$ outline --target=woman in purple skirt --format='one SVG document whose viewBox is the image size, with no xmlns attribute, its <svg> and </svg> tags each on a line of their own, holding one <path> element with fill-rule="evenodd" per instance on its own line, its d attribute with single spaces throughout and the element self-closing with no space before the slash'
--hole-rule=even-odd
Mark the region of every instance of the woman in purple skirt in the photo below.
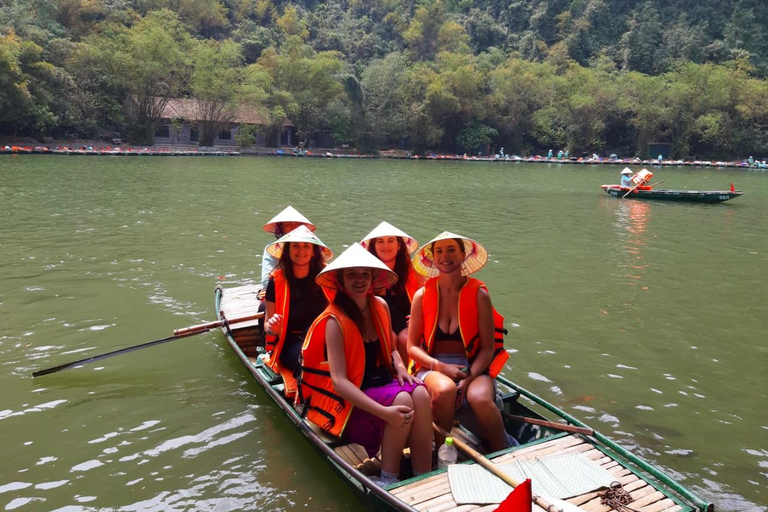
<svg viewBox="0 0 768 512">
<path fill-rule="evenodd" d="M 303 359 L 302 390 L 307 418 L 332 434 L 341 436 L 364 447 L 370 457 L 381 449 L 381 478 L 377 482 L 385 486 L 398 479 L 403 448 L 410 445 L 413 473 L 417 475 L 430 471 L 432 458 L 432 422 L 429 396 L 423 384 L 408 373 L 398 353 L 392 333 L 389 310 L 385 301 L 374 294 L 397 282 L 396 274 L 358 244 L 354 244 L 318 275 L 316 280 L 322 286 L 337 290 L 334 300 L 312 325 L 302 348 Z"/>
</svg>

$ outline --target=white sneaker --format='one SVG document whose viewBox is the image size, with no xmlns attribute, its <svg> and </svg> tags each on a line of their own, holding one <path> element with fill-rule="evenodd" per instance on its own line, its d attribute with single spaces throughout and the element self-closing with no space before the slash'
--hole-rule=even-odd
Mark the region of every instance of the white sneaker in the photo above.
<svg viewBox="0 0 768 512">
<path fill-rule="evenodd" d="M 372 476 L 368 478 L 378 486 L 383 488 L 389 485 L 391 485 L 399 481 L 396 479 L 383 479 L 382 477 L 378 476 Z"/>
</svg>

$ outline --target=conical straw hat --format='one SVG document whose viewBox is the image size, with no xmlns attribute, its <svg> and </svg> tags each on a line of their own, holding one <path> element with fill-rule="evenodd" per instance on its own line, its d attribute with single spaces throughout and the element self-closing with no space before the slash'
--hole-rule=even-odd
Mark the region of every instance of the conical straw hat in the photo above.
<svg viewBox="0 0 768 512">
<path fill-rule="evenodd" d="M 264 230 L 271 233 L 275 233 L 277 230 L 277 224 L 285 222 L 297 222 L 306 225 L 311 231 L 315 231 L 316 226 L 312 223 L 292 206 L 288 206 L 273 218 L 266 224 L 264 226 Z"/>
<path fill-rule="evenodd" d="M 307 226 L 301 225 L 289 233 L 283 236 L 276 241 L 268 245 L 266 251 L 272 256 L 278 259 L 282 256 L 285 244 L 291 242 L 303 242 L 315 244 L 321 247 L 321 255 L 325 261 L 329 261 L 333 256 L 333 252 L 316 236 L 311 232 Z"/>
<path fill-rule="evenodd" d="M 374 277 L 373 281 L 374 287 L 374 292 L 380 292 L 396 283 L 398 279 L 397 274 L 389 269 L 387 266 L 361 246 L 359 243 L 355 243 L 347 249 L 333 262 L 320 272 L 316 278 L 316 282 L 323 287 L 334 289 L 341 289 L 336 270 L 351 268 L 368 268 L 372 270 Z"/>
<path fill-rule="evenodd" d="M 625 167 L 621 172 L 620 174 L 632 174 L 632 170 L 627 167 Z"/>
<path fill-rule="evenodd" d="M 364 249 L 368 249 L 371 241 L 376 238 L 393 236 L 402 238 L 406 245 L 407 252 L 410 254 L 414 252 L 418 247 L 417 241 L 399 229 L 385 221 L 383 221 L 375 228 L 360 242 Z"/>
<path fill-rule="evenodd" d="M 413 265 L 415 270 L 421 274 L 428 277 L 434 277 L 439 275 L 439 271 L 434 263 L 434 256 L 432 252 L 432 244 L 437 241 L 449 239 L 457 239 L 462 241 L 465 249 L 465 258 L 461 266 L 461 275 L 466 276 L 474 273 L 481 269 L 486 263 L 488 259 L 487 251 L 481 244 L 469 238 L 446 231 L 442 233 L 420 248 L 413 258 Z"/>
</svg>

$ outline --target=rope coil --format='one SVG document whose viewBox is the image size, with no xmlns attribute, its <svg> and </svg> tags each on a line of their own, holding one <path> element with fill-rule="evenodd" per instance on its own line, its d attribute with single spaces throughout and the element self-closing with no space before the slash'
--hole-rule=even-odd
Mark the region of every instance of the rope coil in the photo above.
<svg viewBox="0 0 768 512">
<path fill-rule="evenodd" d="M 601 499 L 601 504 L 609 506 L 612 510 L 616 510 L 618 512 L 638 512 L 637 510 L 628 506 L 628 504 L 633 502 L 634 500 L 630 494 L 625 490 L 620 482 L 615 481 L 611 483 L 610 488 L 603 493 L 599 495 Z"/>
</svg>

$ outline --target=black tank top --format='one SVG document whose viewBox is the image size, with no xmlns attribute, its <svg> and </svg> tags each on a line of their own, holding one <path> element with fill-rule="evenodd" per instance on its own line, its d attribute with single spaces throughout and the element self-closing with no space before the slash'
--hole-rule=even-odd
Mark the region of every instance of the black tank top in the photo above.
<svg viewBox="0 0 768 512">
<path fill-rule="evenodd" d="M 361 390 L 365 390 L 370 388 L 383 386 L 390 383 L 392 379 L 388 367 L 378 366 L 379 343 L 378 339 L 370 342 L 364 342 L 365 352 L 365 370 L 361 386 Z"/>
<path fill-rule="evenodd" d="M 449 334 L 445 333 L 440 327 L 441 326 L 437 325 L 435 335 L 435 341 L 455 341 L 464 342 L 459 328 L 457 327 L 453 333 Z"/>
</svg>

